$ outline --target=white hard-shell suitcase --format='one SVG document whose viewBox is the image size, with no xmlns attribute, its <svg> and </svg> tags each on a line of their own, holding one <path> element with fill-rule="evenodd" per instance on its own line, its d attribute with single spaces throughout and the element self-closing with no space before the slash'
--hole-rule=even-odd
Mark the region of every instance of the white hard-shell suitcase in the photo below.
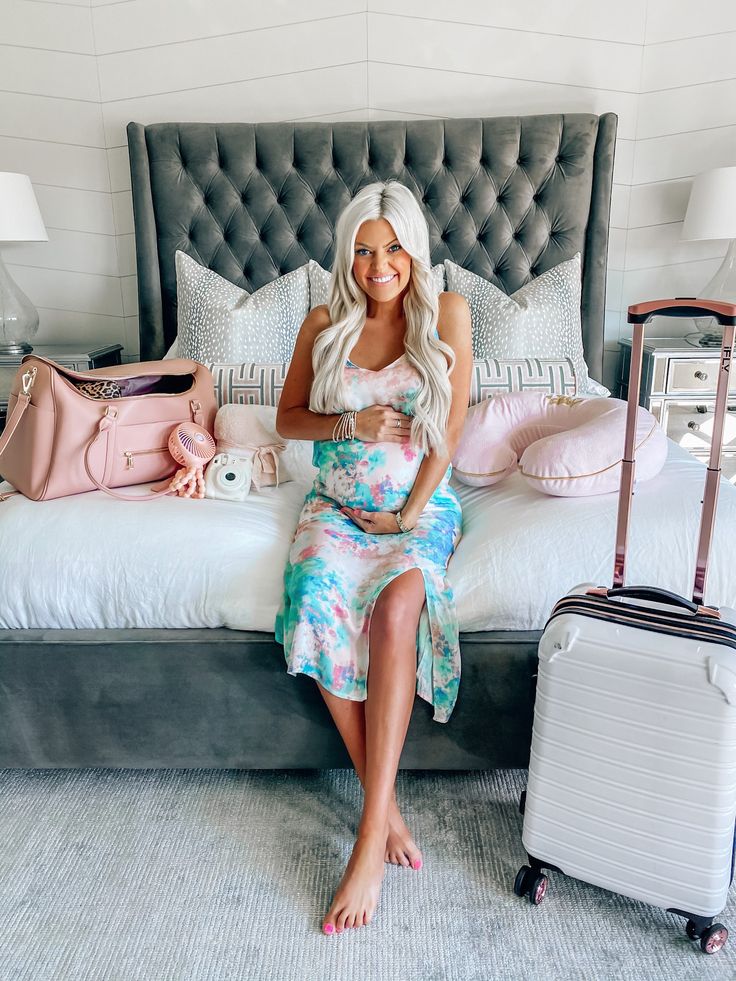
<svg viewBox="0 0 736 981">
<path fill-rule="evenodd" d="M 548 881 L 541 869 L 554 870 L 686 917 L 688 934 L 707 953 L 714 953 L 725 944 L 729 932 L 713 918 L 723 909 L 733 875 L 736 792 L 736 611 L 702 605 L 720 476 L 720 456 L 736 310 L 736 305 L 691 298 L 678 298 L 630 306 L 629 323 L 634 323 L 627 428 L 621 478 L 613 590 L 587 584 L 575 588 L 555 605 L 540 640 L 538 675 L 528 784 L 520 806 L 524 815 L 522 841 L 530 861 L 517 875 L 513 890 L 536 905 L 544 898 Z M 712 444 L 703 503 L 693 601 L 652 587 L 624 587 L 628 516 L 634 481 L 634 429 L 640 382 L 644 323 L 659 313 L 671 316 L 714 316 L 724 327 Z"/>
</svg>

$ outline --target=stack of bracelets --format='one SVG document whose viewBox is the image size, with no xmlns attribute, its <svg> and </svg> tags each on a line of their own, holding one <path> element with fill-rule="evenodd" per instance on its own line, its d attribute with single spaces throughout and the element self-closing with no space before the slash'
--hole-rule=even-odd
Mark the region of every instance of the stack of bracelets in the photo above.
<svg viewBox="0 0 736 981">
<path fill-rule="evenodd" d="M 338 441 L 355 438 L 355 429 L 357 412 L 355 410 L 342 413 L 334 426 L 332 437 L 333 441 Z"/>
</svg>

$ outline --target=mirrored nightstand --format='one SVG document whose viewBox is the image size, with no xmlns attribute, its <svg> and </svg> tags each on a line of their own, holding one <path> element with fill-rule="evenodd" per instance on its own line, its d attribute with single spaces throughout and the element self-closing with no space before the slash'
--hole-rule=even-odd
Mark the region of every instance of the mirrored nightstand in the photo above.
<svg viewBox="0 0 736 981">
<path fill-rule="evenodd" d="M 709 458 L 718 367 L 720 358 L 720 348 L 694 347 L 682 337 L 672 338 L 653 337 L 645 339 L 639 402 L 655 416 L 670 437 L 706 464 Z M 736 484 L 736 373 L 731 382 L 727 416 L 725 422 L 721 469 L 724 477 Z M 621 353 L 616 396 L 625 400 L 628 396 L 628 382 L 631 354 L 631 339 L 620 340 Z"/>
<path fill-rule="evenodd" d="M 107 346 L 86 350 L 81 345 L 42 345 L 34 346 L 32 354 L 47 358 L 74 370 L 81 371 L 121 364 L 122 344 L 113 344 Z M 19 355 L 0 355 L 0 433 L 4 427 L 6 419 L 8 400 L 12 383 L 23 356 Z"/>
</svg>

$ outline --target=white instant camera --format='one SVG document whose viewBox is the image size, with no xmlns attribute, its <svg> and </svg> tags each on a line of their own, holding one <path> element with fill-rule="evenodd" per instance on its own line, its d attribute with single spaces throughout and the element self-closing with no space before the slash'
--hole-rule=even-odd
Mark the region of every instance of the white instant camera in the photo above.
<svg viewBox="0 0 736 981">
<path fill-rule="evenodd" d="M 250 490 L 252 473 L 252 459 L 222 453 L 214 456 L 207 468 L 205 474 L 205 494 L 206 498 L 238 501 L 244 500 L 248 495 Z"/>
</svg>

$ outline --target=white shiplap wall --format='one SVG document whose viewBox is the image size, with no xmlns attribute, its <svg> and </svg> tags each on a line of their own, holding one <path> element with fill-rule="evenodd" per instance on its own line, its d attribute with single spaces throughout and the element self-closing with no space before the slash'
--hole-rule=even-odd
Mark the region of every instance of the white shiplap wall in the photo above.
<svg viewBox="0 0 736 981">
<path fill-rule="evenodd" d="M 279 0 L 268 5 L 245 0 L 0 0 L 0 168 L 31 173 L 52 242 L 7 247 L 5 253 L 19 282 L 40 308 L 43 340 L 121 340 L 130 359 L 137 355 L 137 308 L 132 211 L 125 131 L 127 121 L 402 118 L 568 111 L 615 111 L 619 115 L 606 317 L 606 379 L 611 383 L 625 306 L 634 299 L 697 289 L 709 279 L 726 247 L 723 243 L 678 243 L 691 177 L 706 167 L 736 163 L 735 7 L 729 0 L 706 0 L 695 9 L 689 0 L 560 0 L 552 6 L 536 0 L 454 0 Z"/>
<path fill-rule="evenodd" d="M 728 246 L 726 241 L 682 242 L 680 236 L 693 175 L 713 167 L 736 165 L 736 5 L 730 0 L 706 0 L 697 5 L 683 0 L 648 0 L 645 42 L 634 153 L 622 293 L 622 307 L 645 296 L 698 295 L 717 270 Z M 653 325 L 658 334 L 683 333 L 694 329 L 692 322 L 663 319 Z M 629 330 L 623 314 L 621 336 Z"/>
<path fill-rule="evenodd" d="M 41 323 L 37 343 L 123 343 L 128 360 L 138 357 L 138 328 L 132 205 L 125 128 L 128 121 L 193 120 L 273 120 L 299 118 L 367 118 L 366 0 L 281 0 L 268 4 L 235 0 L 0 0 L 0 170 L 16 170 L 31 175 L 51 241 L 3 246 L 3 255 L 13 276 L 39 309 Z"/>
<path fill-rule="evenodd" d="M 5 245 L 2 251 L 12 275 L 40 310 L 39 344 L 91 336 L 103 343 L 116 342 L 123 336 L 123 312 L 114 223 L 91 12 L 88 0 L 71 3 L 43 3 L 26 0 L 0 0 L 0 169 L 30 174 L 49 235 L 49 242 Z"/>
<path fill-rule="evenodd" d="M 614 385 L 619 336 L 627 330 L 625 309 L 630 302 L 662 295 L 695 293 L 710 279 L 725 251 L 726 243 L 679 243 L 679 235 L 693 174 L 710 167 L 736 163 L 736 7 L 731 0 L 706 0 L 697 6 L 686 0 L 622 0 L 616 2 L 565 0 L 546 5 L 534 0 L 453 0 L 368 0 L 368 102 L 373 117 L 489 115 L 557 111 L 615 111 L 619 116 L 611 221 L 606 312 L 605 384 Z M 658 320 L 652 329 L 659 333 L 685 331 L 685 321 Z"/>
</svg>

